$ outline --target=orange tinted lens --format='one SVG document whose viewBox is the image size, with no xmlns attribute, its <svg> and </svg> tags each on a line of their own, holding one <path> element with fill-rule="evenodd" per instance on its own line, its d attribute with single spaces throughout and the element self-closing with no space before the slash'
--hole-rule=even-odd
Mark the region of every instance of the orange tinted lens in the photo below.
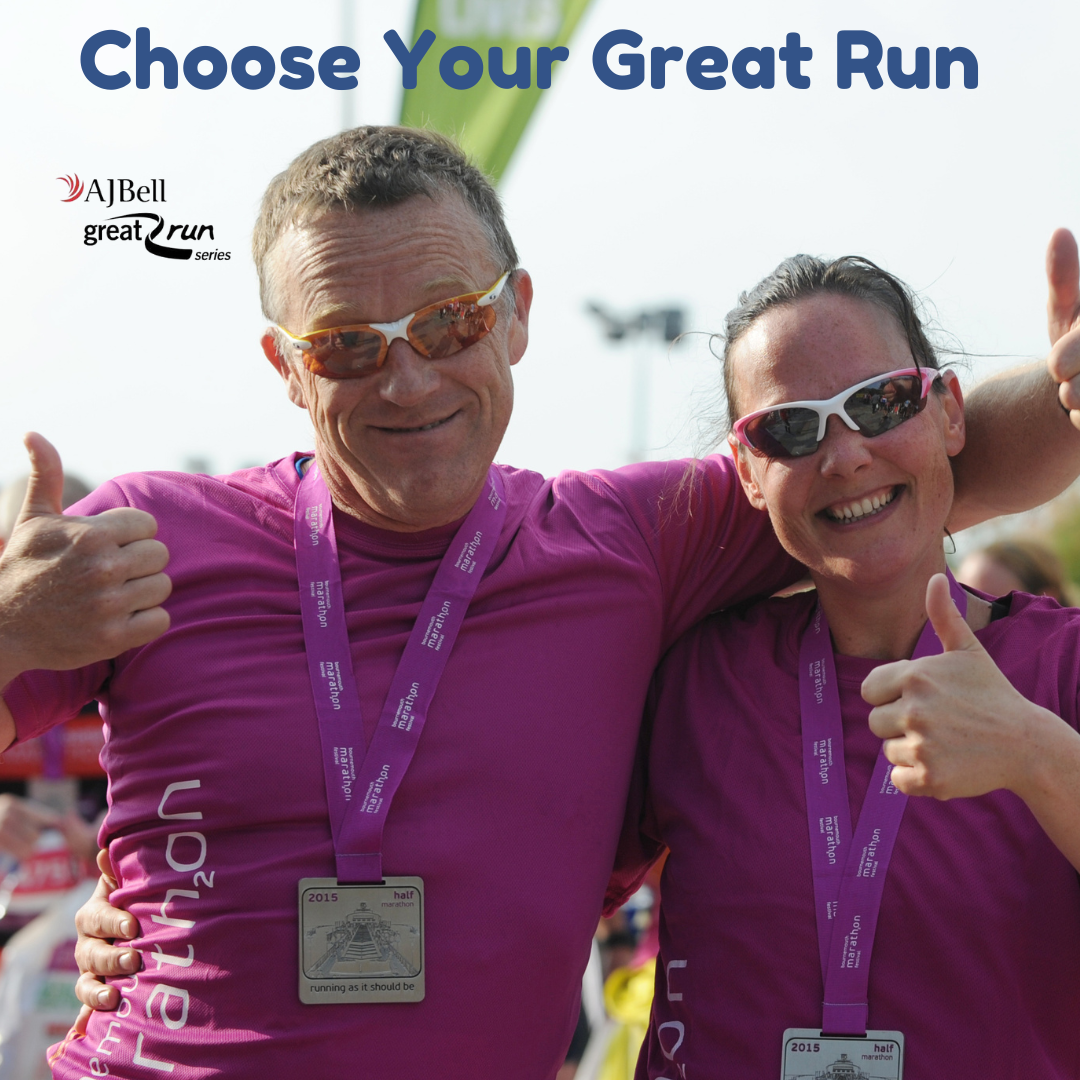
<svg viewBox="0 0 1080 1080">
<path fill-rule="evenodd" d="M 409 339 L 416 349 L 429 359 L 439 359 L 453 354 L 473 344 L 485 336 L 496 324 L 496 313 L 493 305 L 481 307 L 472 301 L 455 300 L 420 310 L 408 326 Z"/>
<path fill-rule="evenodd" d="M 375 370 L 381 360 L 386 344 L 382 335 L 372 330 L 353 330 L 343 329 L 310 338 L 313 347 L 305 355 L 305 363 L 309 370 L 324 376 L 345 378 L 361 376 Z"/>
</svg>

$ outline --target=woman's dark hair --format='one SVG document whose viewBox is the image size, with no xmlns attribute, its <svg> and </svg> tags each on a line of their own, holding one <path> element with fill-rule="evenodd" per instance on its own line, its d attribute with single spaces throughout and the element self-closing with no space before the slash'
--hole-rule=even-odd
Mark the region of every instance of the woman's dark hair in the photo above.
<svg viewBox="0 0 1080 1080">
<path fill-rule="evenodd" d="M 734 373 L 729 359 L 733 347 L 757 319 L 773 308 L 795 302 L 822 293 L 847 296 L 874 304 L 892 315 L 907 339 L 916 367 L 940 368 L 938 358 L 924 331 L 913 294 L 906 284 L 868 259 L 858 256 L 845 256 L 831 261 L 800 254 L 786 259 L 771 273 L 750 290 L 740 295 L 738 306 L 728 313 L 725 320 L 723 362 L 723 376 L 729 423 L 734 424 L 739 415 L 734 397 Z"/>
</svg>

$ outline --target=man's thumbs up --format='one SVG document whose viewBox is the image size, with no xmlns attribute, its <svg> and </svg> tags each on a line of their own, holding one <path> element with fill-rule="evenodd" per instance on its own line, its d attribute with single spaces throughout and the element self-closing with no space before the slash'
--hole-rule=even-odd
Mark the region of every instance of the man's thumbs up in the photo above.
<svg viewBox="0 0 1080 1080">
<path fill-rule="evenodd" d="M 95 516 L 78 517 L 61 515 L 63 475 L 59 454 L 44 437 L 31 432 L 24 440 L 30 455 L 31 474 L 24 502 L 11 536 L 0 555 L 0 689 L 22 672 L 31 669 L 70 670 L 112 657 L 153 640 L 168 628 L 169 618 L 161 605 L 171 592 L 171 582 L 163 572 L 168 560 L 167 548 L 154 537 L 158 526 L 150 513 L 130 507 L 111 508 Z"/>
<path fill-rule="evenodd" d="M 60 515 L 63 509 L 62 498 L 64 478 L 61 460 L 58 452 L 48 440 L 36 432 L 28 432 L 23 440 L 30 457 L 30 472 L 27 489 L 15 527 L 34 517 L 49 514 Z"/>
<path fill-rule="evenodd" d="M 1075 427 L 1080 428 L 1080 255 L 1074 235 L 1068 229 L 1057 229 L 1052 236 L 1047 251 L 1046 266 L 1049 294 L 1047 309 L 1049 335 L 1052 347 L 1047 359 L 1048 371 L 1059 385 L 1059 400 L 1064 407 L 1070 410 L 1070 418 Z"/>
<path fill-rule="evenodd" d="M 884 740 L 885 755 L 893 764 L 892 783 L 908 795 L 928 795 L 941 799 L 979 795 L 1002 787 L 1017 790 L 1027 779 L 1027 753 L 1031 731 L 1046 724 L 1048 714 L 1022 697 L 1002 674 L 953 603 L 945 575 L 936 574 L 927 585 L 926 611 L 945 651 L 938 655 L 886 664 L 875 669 L 863 683 L 862 697 L 873 706 L 868 719 L 872 731 Z"/>
<path fill-rule="evenodd" d="M 1046 254 L 1046 270 L 1049 294 L 1047 308 L 1049 337 L 1052 346 L 1073 328 L 1080 313 L 1080 256 L 1075 238 L 1068 229 L 1058 228 L 1052 235 Z"/>
</svg>

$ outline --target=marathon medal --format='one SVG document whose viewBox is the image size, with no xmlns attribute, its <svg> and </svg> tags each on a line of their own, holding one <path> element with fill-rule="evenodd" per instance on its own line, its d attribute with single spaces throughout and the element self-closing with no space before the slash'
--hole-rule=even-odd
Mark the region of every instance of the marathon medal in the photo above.
<svg viewBox="0 0 1080 1080">
<path fill-rule="evenodd" d="M 299 882 L 299 997 L 304 1004 L 379 1003 L 419 1002 L 425 997 L 423 883 L 419 877 L 389 877 L 379 884 L 339 885 L 336 878 L 306 878 Z"/>
<path fill-rule="evenodd" d="M 867 1031 L 865 1036 L 823 1035 L 819 1029 L 790 1029 L 784 1032 L 781 1080 L 903 1080 L 904 1035 L 897 1031 Z"/>
</svg>

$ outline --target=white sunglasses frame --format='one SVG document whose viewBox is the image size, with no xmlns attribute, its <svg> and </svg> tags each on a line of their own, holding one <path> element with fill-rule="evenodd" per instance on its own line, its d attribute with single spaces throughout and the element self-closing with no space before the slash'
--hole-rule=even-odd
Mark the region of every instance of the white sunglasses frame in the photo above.
<svg viewBox="0 0 1080 1080">
<path fill-rule="evenodd" d="M 391 323 L 352 324 L 348 326 L 327 328 L 326 330 L 312 331 L 312 335 L 363 327 L 379 332 L 385 338 L 387 347 L 394 341 L 401 339 L 408 340 L 407 328 L 412 319 L 422 310 L 455 300 L 460 297 L 453 297 L 423 307 Z M 478 307 L 489 306 L 497 301 L 509 277 L 515 271 L 506 271 L 488 291 L 475 302 Z M 278 328 L 298 350 L 307 351 L 313 348 L 313 343 L 297 337 L 278 324 Z"/>
<path fill-rule="evenodd" d="M 808 409 L 818 413 L 819 422 L 816 440 L 819 446 L 825 437 L 827 422 L 830 416 L 837 415 L 850 430 L 860 431 L 858 424 L 843 410 L 843 405 L 854 393 L 863 388 L 898 376 L 919 375 L 922 381 L 922 399 L 927 397 L 934 381 L 947 372 L 925 366 L 920 368 L 910 367 L 889 372 L 863 380 L 841 391 L 829 399 L 783 402 L 758 410 L 739 418 L 733 426 L 733 433 L 740 444 L 755 452 L 761 452 L 749 442 L 744 433 L 745 428 L 753 419 L 777 411 L 798 408 Z"/>
</svg>

